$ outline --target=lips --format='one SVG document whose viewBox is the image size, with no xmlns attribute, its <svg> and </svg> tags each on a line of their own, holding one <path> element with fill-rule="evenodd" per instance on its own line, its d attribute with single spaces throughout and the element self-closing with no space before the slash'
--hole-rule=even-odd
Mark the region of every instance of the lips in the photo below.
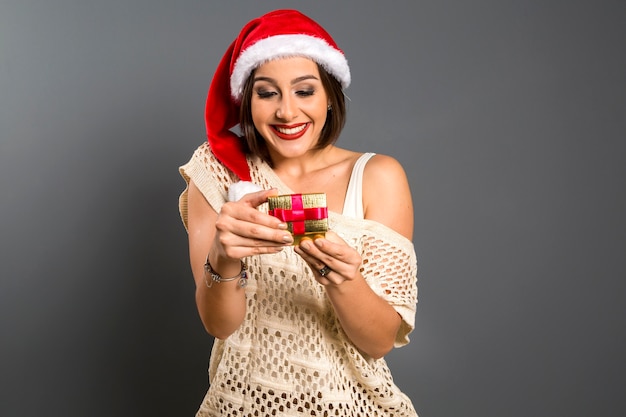
<svg viewBox="0 0 626 417">
<path fill-rule="evenodd" d="M 294 140 L 299 138 L 304 135 L 311 123 L 301 123 L 303 124 L 291 125 L 272 125 L 271 127 L 275 134 L 280 138 L 284 140 Z"/>
</svg>

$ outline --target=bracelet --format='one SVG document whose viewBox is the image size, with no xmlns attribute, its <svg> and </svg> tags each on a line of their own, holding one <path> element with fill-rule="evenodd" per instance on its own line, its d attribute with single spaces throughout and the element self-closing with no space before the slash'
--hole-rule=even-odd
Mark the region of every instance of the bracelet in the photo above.
<svg viewBox="0 0 626 417">
<path fill-rule="evenodd" d="M 207 254 L 206 262 L 204 265 L 204 269 L 205 273 L 204 275 L 205 283 L 208 288 L 211 288 L 214 282 L 220 283 L 225 282 L 229 282 L 234 280 L 239 279 L 238 283 L 239 287 L 244 288 L 247 284 L 247 266 L 245 262 L 241 259 L 241 269 L 239 273 L 235 276 L 228 278 L 223 278 L 221 275 L 214 271 L 209 262 L 208 256 Z M 211 279 L 208 279 L 207 275 L 210 275 Z"/>
</svg>

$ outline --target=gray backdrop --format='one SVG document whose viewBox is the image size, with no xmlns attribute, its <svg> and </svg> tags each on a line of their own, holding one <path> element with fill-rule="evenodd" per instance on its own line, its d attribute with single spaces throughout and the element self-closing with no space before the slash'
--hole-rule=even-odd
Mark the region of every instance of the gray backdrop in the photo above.
<svg viewBox="0 0 626 417">
<path fill-rule="evenodd" d="M 626 405 L 626 317 L 623 298 L 626 294 L 626 143 L 626 3 L 622 1 L 318 1 L 314 2 L 162 0 L 0 0 L 0 333 L 0 416 L 190 416 L 195 412 L 207 387 L 206 367 L 211 343 L 196 314 L 184 231 L 178 216 L 177 199 L 184 183 L 176 170 L 204 139 L 203 106 L 210 78 L 224 50 L 247 20 L 273 8 L 296 5 L 326 26 L 347 54 L 353 73 L 348 125 L 339 143 L 355 150 L 392 154 L 405 165 L 415 198 L 415 243 L 420 263 L 417 326 L 411 344 L 387 356 L 397 382 L 413 400 L 422 417 L 481 416 L 622 416 Z"/>
</svg>

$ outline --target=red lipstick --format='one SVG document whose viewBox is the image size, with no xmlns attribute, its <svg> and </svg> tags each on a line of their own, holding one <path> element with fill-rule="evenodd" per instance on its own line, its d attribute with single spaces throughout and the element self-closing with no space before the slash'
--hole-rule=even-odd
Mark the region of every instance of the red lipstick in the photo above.
<svg viewBox="0 0 626 417">
<path fill-rule="evenodd" d="M 302 124 L 290 125 L 272 125 L 271 127 L 275 134 L 280 138 L 284 140 L 294 140 L 300 138 L 308 129 L 311 123 L 300 123 Z"/>
</svg>

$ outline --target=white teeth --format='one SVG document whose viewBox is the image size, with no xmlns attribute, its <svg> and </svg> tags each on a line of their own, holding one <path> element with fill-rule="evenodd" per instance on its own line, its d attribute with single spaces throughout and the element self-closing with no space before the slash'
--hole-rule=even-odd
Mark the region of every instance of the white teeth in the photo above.
<svg viewBox="0 0 626 417">
<path fill-rule="evenodd" d="M 306 123 L 301 125 L 293 128 L 284 128 L 276 126 L 276 130 L 281 133 L 287 135 L 292 135 L 301 132 L 306 127 Z"/>
</svg>

